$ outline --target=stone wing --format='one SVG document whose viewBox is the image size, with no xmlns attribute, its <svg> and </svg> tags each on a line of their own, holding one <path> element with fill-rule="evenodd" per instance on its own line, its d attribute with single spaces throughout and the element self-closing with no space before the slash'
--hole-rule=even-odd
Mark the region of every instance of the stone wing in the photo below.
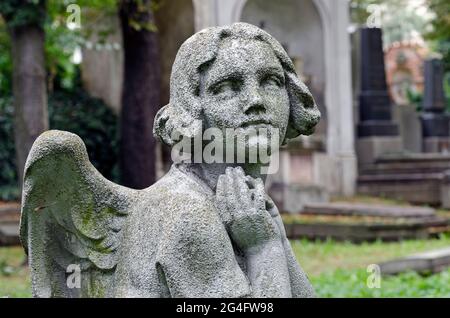
<svg viewBox="0 0 450 318">
<path fill-rule="evenodd" d="M 43 133 L 34 143 L 27 160 L 24 177 L 20 234 L 22 243 L 29 257 L 33 295 L 37 297 L 103 297 L 112 296 L 114 292 L 114 276 L 122 239 L 122 228 L 131 208 L 141 192 L 120 186 L 105 179 L 90 163 L 84 143 L 76 134 L 55 130 Z"/>
</svg>

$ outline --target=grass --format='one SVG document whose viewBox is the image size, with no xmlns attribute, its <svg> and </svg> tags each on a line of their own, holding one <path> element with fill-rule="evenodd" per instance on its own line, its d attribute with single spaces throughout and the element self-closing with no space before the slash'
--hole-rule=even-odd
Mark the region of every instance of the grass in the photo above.
<svg viewBox="0 0 450 318">
<path fill-rule="evenodd" d="M 341 243 L 331 241 L 319 242 L 312 242 L 304 240 L 292 241 L 292 246 L 299 262 L 309 277 L 318 297 L 450 297 L 450 269 L 438 274 L 427 276 L 422 276 L 415 273 L 404 273 L 399 275 L 381 278 L 380 288 L 369 288 L 367 282 L 372 272 L 367 272 L 367 266 L 370 265 L 420 252 L 450 246 L 450 235 L 441 235 L 438 239 L 422 240 L 411 240 L 391 243 L 381 242 L 354 244 L 346 242 Z"/>
<path fill-rule="evenodd" d="M 388 298 L 393 297 L 450 297 L 450 269 L 434 275 L 426 276 L 421 276 L 413 272 L 409 272 L 394 276 L 381 278 L 379 288 L 369 288 L 367 282 L 370 278 L 370 274 L 364 269 L 347 270 L 337 269 L 337 270 L 310 277 L 316 293 L 317 297 L 341 297 L 345 298 L 354 297 L 384 297 Z"/>
<path fill-rule="evenodd" d="M 292 246 L 300 264 L 308 275 L 319 297 L 450 297 L 450 269 L 438 274 L 427 276 L 423 276 L 413 273 L 406 273 L 395 276 L 381 278 L 381 288 L 370 289 L 366 283 L 370 275 L 367 271 L 367 265 L 373 264 L 419 252 L 443 247 L 450 246 L 450 235 L 441 235 L 438 239 L 422 240 L 413 240 L 389 243 L 381 242 L 354 244 L 347 242 L 336 242 L 332 241 L 314 242 L 303 240 L 292 241 Z M 21 265 L 25 257 L 21 247 L 1 247 L 0 252 L 0 297 L 31 297 L 28 268 Z"/>
<path fill-rule="evenodd" d="M 0 297 L 31 297 L 29 273 L 28 267 L 22 265 L 25 260 L 25 255 L 22 247 L 0 247 Z"/>
<path fill-rule="evenodd" d="M 399 242 L 379 242 L 356 244 L 348 242 L 337 242 L 331 241 L 315 242 L 304 240 L 296 240 L 291 243 L 298 260 L 308 275 L 316 276 L 327 272 L 331 272 L 338 269 L 350 270 L 366 268 L 370 264 L 377 263 L 412 254 L 424 251 L 443 247 L 450 246 L 450 235 L 441 235 L 438 239 L 418 240 L 407 240 Z"/>
</svg>

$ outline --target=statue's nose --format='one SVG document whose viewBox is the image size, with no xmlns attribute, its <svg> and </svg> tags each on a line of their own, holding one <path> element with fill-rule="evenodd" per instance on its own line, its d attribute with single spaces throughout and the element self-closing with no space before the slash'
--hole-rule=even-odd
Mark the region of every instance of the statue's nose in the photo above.
<svg viewBox="0 0 450 318">
<path fill-rule="evenodd" d="M 262 97 L 258 87 L 249 87 L 246 100 L 244 104 L 243 110 L 246 115 L 265 113 L 266 109 L 263 97 Z"/>
</svg>

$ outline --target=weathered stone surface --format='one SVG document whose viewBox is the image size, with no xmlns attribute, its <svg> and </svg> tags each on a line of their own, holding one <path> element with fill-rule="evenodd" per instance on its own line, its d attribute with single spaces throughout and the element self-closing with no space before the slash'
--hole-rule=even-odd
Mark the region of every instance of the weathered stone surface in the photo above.
<svg viewBox="0 0 450 318">
<path fill-rule="evenodd" d="M 320 204 L 329 201 L 329 195 L 323 188 L 315 186 L 304 186 L 300 184 L 286 185 L 283 209 L 284 212 L 293 213 L 297 213 L 303 210 L 305 205 L 311 203 L 316 203 Z"/>
<path fill-rule="evenodd" d="M 0 205 L 0 221 L 19 220 L 20 216 L 20 211 L 21 207 L 20 204 L 16 203 L 5 203 Z"/>
<path fill-rule="evenodd" d="M 15 245 L 19 244 L 20 243 L 19 236 L 19 223 L 17 222 L 0 222 L 0 246 Z"/>
<path fill-rule="evenodd" d="M 371 204 L 353 203 L 336 202 L 334 203 L 316 203 L 308 204 L 303 208 L 303 213 L 319 215 L 349 215 L 370 216 L 391 217 L 396 218 L 400 217 L 407 218 L 412 218 L 429 217 L 435 215 L 435 209 L 424 207 L 402 206 L 395 206 Z"/>
<path fill-rule="evenodd" d="M 19 238 L 19 231 L 20 209 L 20 204 L 14 203 L 8 203 L 0 205 L 0 246 L 11 245 L 15 245 L 20 243 Z"/>
<path fill-rule="evenodd" d="M 368 165 L 370 165 L 376 162 L 379 157 L 388 154 L 395 154 L 400 152 L 402 142 L 400 136 L 385 136 L 376 136 L 360 138 L 356 139 L 356 147 L 358 154 L 358 163 L 360 170 L 364 169 Z"/>
<path fill-rule="evenodd" d="M 448 232 L 450 228 L 450 220 L 446 218 L 438 216 L 418 217 L 402 217 L 359 215 L 312 214 L 302 214 L 295 217 L 286 216 L 286 231 L 289 238 L 294 239 L 301 239 L 305 238 L 314 240 L 321 239 L 330 239 L 340 241 L 348 241 L 356 243 L 379 240 L 384 241 L 395 241 L 409 239 L 425 239 L 438 236 L 439 234 Z"/>
<path fill-rule="evenodd" d="M 426 112 L 442 113 L 445 109 L 446 105 L 446 100 L 443 85 L 444 69 L 442 61 L 438 59 L 432 59 L 425 61 L 424 71 L 425 83 L 425 89 L 424 94 L 423 107 Z"/>
<path fill-rule="evenodd" d="M 133 190 L 116 185 L 102 177 L 89 162 L 84 144 L 75 134 L 59 131 L 49 131 L 40 136 L 33 146 L 26 164 L 21 227 L 21 239 L 30 257 L 33 295 L 43 297 L 59 296 L 68 297 L 252 297 L 311 297 L 314 293 L 311 285 L 296 260 L 288 240 L 277 208 L 264 191 L 261 163 L 178 163 L 158 182 L 145 190 Z M 183 137 L 194 138 L 206 128 L 233 128 L 241 134 L 257 124 L 278 129 L 280 142 L 312 132 L 320 117 L 316 104 L 305 85 L 298 79 L 291 61 L 279 43 L 267 33 L 250 24 L 238 23 L 231 26 L 205 29 L 191 37 L 181 46 L 172 69 L 170 103 L 161 109 L 155 119 L 155 134 L 164 142 L 172 146 L 176 144 L 173 132 L 179 132 Z M 65 273 L 72 265 L 79 266 L 81 285 L 66 284 L 77 273 Z"/>
<path fill-rule="evenodd" d="M 392 174 L 387 172 L 386 174 L 374 175 L 360 175 L 358 178 L 358 194 L 381 196 L 388 198 L 407 201 L 408 202 L 416 204 L 429 204 L 435 206 L 439 205 L 441 202 L 441 197 L 442 173 L 436 173 L 393 174 Z"/>
<path fill-rule="evenodd" d="M 357 126 L 357 134 L 358 138 L 355 144 L 358 157 L 358 165 L 361 170 L 365 165 L 372 164 L 376 161 L 378 157 L 386 153 L 393 153 L 401 151 L 401 139 L 399 135 L 398 125 L 392 121 L 392 116 L 391 111 L 392 107 L 387 88 L 384 61 L 384 55 L 382 45 L 382 30 L 378 28 L 361 28 L 359 33 L 360 37 L 360 81 L 359 104 L 359 122 Z"/>
<path fill-rule="evenodd" d="M 424 152 L 437 153 L 448 153 L 450 150 L 450 116 L 445 113 L 445 109 L 446 101 L 443 88 L 443 65 L 441 61 L 437 59 L 433 59 L 425 61 L 425 70 L 424 74 L 425 80 L 425 87 L 423 103 L 423 109 L 424 111 L 421 116 L 423 140 L 423 148 Z"/>
<path fill-rule="evenodd" d="M 382 45 L 382 31 L 378 28 L 363 28 L 360 30 L 361 44 L 360 48 L 361 53 L 360 74 L 361 78 L 359 98 L 359 110 L 360 122 L 358 125 L 358 137 L 385 136 L 398 136 L 398 126 L 392 122 L 391 105 L 386 83 L 384 56 Z"/>
<path fill-rule="evenodd" d="M 355 224 L 342 224 L 318 222 L 313 224 L 313 222 L 300 224 L 287 224 L 286 229 L 288 237 L 292 239 L 300 239 L 323 240 L 330 239 L 338 241 L 348 241 L 356 243 L 367 242 L 371 242 L 379 240 L 388 242 L 411 239 L 427 239 L 448 231 L 449 227 L 443 220 L 438 220 L 434 221 L 427 221 L 409 222 L 397 224 L 386 224 L 382 225 L 365 223 Z M 439 226 L 443 230 L 434 231 L 430 230 L 435 226 Z"/>
<path fill-rule="evenodd" d="M 409 271 L 414 271 L 422 273 L 436 273 L 450 267 L 450 247 L 439 249 L 416 254 L 407 257 L 386 262 L 379 264 L 380 266 L 381 273 L 387 275 L 394 275 L 402 272 Z"/>
<path fill-rule="evenodd" d="M 384 155 L 378 158 L 375 164 L 365 167 L 358 178 L 358 192 L 363 194 L 372 195 L 381 195 L 389 198 L 405 200 L 412 203 L 438 205 L 449 206 L 448 180 L 445 176 L 447 171 L 450 170 L 450 156 L 447 154 L 433 153 L 405 153 L 399 154 Z"/>
<path fill-rule="evenodd" d="M 401 105 L 401 107 L 394 107 L 394 116 L 399 125 L 399 129 L 400 135 L 402 142 L 402 148 L 405 152 L 418 153 L 422 152 L 422 128 L 421 124 L 420 115 L 417 111 L 415 105 Z"/>
</svg>

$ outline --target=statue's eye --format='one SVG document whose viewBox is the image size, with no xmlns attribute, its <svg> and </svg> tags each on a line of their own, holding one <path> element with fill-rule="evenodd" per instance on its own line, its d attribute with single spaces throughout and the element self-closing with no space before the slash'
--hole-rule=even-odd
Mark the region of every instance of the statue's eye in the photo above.
<svg viewBox="0 0 450 318">
<path fill-rule="evenodd" d="M 264 77 L 261 83 L 262 86 L 273 87 L 281 87 L 285 84 L 284 83 L 283 79 L 276 75 L 269 75 L 265 77 Z"/>
<path fill-rule="evenodd" d="M 221 81 L 219 83 L 215 84 L 211 87 L 211 92 L 215 95 L 219 95 L 230 96 L 230 97 L 239 91 L 241 84 L 240 80 L 236 79 L 229 79 Z"/>
</svg>

